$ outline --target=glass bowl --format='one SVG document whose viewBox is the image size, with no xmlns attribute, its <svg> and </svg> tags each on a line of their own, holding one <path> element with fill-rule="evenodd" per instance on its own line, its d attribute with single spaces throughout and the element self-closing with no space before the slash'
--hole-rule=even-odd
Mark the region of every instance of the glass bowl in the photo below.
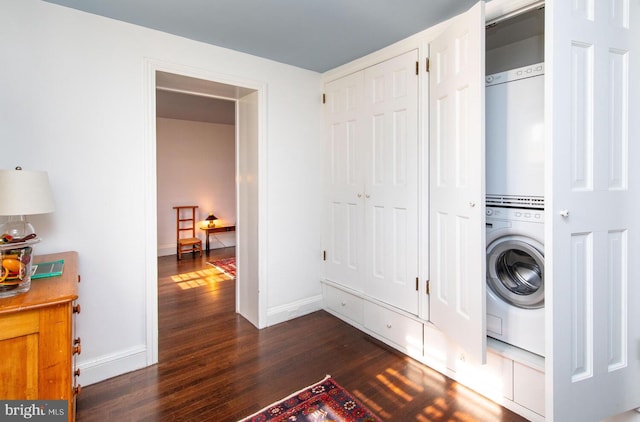
<svg viewBox="0 0 640 422">
<path fill-rule="evenodd" d="M 40 240 L 36 238 L 27 241 L 14 243 L 0 243 L 0 298 L 10 297 L 26 292 L 30 289 L 33 255 L 33 245 Z"/>
</svg>

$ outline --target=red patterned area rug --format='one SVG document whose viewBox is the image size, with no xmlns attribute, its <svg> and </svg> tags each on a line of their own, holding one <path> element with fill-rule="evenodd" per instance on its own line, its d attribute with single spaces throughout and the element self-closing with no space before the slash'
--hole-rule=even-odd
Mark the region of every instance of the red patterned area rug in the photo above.
<svg viewBox="0 0 640 422">
<path fill-rule="evenodd" d="M 328 374 L 322 381 L 297 392 L 279 401 L 240 421 L 241 422 L 282 422 L 286 421 L 305 422 L 380 422 L 379 418 L 361 404 L 331 378 Z"/>
<path fill-rule="evenodd" d="M 230 276 L 230 278 L 236 278 L 236 262 L 235 257 L 231 257 L 233 258 L 228 258 L 210 261 L 207 262 L 208 265 L 218 270 L 224 274 Z"/>
</svg>

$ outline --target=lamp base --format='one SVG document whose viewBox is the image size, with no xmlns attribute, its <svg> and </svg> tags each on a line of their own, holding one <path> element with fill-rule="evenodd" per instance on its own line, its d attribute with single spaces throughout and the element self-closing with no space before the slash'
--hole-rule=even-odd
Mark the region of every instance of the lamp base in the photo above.
<svg viewBox="0 0 640 422">
<path fill-rule="evenodd" d="M 22 238 L 31 234 L 35 234 L 34 227 L 27 221 L 25 216 L 10 216 L 8 221 L 1 225 L 0 226 L 0 235 L 8 235 L 15 239 Z"/>
</svg>

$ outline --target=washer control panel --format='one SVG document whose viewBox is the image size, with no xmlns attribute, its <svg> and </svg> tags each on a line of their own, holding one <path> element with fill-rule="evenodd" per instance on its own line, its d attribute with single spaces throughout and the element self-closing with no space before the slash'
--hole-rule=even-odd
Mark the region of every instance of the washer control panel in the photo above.
<svg viewBox="0 0 640 422">
<path fill-rule="evenodd" d="M 537 222 L 542 223 L 544 222 L 544 211 L 540 210 L 515 208 L 491 207 L 486 207 L 486 216 L 495 219 L 501 219 L 515 221 Z"/>
<path fill-rule="evenodd" d="M 525 78 L 544 75 L 544 63 L 539 63 L 537 64 L 523 67 L 488 75 L 485 78 L 486 87 Z"/>
</svg>

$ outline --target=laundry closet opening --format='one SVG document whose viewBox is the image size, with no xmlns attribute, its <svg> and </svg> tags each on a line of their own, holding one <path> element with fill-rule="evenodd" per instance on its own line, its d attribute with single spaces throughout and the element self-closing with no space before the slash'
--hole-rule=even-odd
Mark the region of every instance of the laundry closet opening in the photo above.
<svg viewBox="0 0 640 422">
<path fill-rule="evenodd" d="M 544 221 L 545 192 L 544 171 L 544 6 L 538 3 L 524 12 L 489 23 L 486 29 L 485 131 L 486 195 L 487 335 L 491 338 L 534 354 L 544 357 L 545 344 Z"/>
</svg>

